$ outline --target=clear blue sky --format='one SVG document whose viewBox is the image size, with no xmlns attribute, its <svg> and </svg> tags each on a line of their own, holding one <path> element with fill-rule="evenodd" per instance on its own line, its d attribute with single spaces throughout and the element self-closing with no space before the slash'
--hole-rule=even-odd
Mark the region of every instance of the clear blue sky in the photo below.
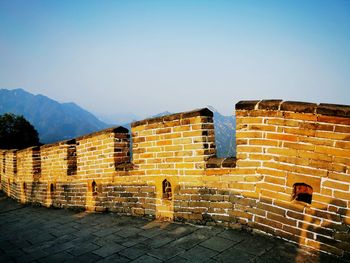
<svg viewBox="0 0 350 263">
<path fill-rule="evenodd" d="M 173 112 L 189 110 L 210 104 L 226 115 L 232 114 L 236 102 L 240 100 L 276 98 L 305 101 L 350 104 L 350 0 L 239 1 L 149 1 L 145 0 L 139 1 L 68 1 L 0 0 L 0 88 L 22 88 L 35 94 L 40 93 L 62 102 L 72 101 L 95 113 L 108 114 L 131 112 L 141 116 L 146 116 L 167 110 Z"/>
</svg>

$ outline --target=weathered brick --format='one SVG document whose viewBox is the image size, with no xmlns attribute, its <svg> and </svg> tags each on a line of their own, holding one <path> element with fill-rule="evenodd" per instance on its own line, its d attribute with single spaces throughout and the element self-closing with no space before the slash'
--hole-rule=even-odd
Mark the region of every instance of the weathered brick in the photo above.
<svg viewBox="0 0 350 263">
<path fill-rule="evenodd" d="M 282 208 L 290 210 L 297 212 L 303 212 L 307 204 L 298 202 L 298 203 L 287 201 L 275 200 L 274 202 L 274 206 L 275 205 Z"/>
<path fill-rule="evenodd" d="M 297 154 L 297 150 L 293 149 L 281 148 L 268 148 L 267 151 L 267 153 L 271 154 L 288 156 L 296 156 Z"/>
<path fill-rule="evenodd" d="M 230 211 L 229 213 L 230 217 L 232 217 L 245 218 L 250 220 L 252 219 L 252 215 L 246 212 L 235 210 L 234 211 Z"/>
<path fill-rule="evenodd" d="M 267 139 L 276 140 L 288 141 L 295 142 L 299 139 L 298 138 L 296 135 L 289 134 L 275 133 L 267 133 L 266 136 Z"/>
<path fill-rule="evenodd" d="M 283 225 L 283 230 L 287 232 L 296 236 L 299 236 L 296 238 L 301 238 L 299 237 L 306 238 L 313 238 L 314 236 L 314 234 L 309 232 L 305 229 L 296 228 L 288 225 Z"/>
<path fill-rule="evenodd" d="M 345 191 L 349 191 L 349 184 L 345 184 L 333 181 L 327 180 L 326 182 L 325 180 L 322 184 L 323 187 L 326 187 L 339 190 Z"/>
<path fill-rule="evenodd" d="M 240 152 L 258 153 L 262 153 L 263 152 L 262 147 L 250 146 L 237 146 L 237 151 Z"/>
<path fill-rule="evenodd" d="M 241 138 L 245 139 L 246 138 L 261 138 L 263 137 L 263 133 L 262 132 L 250 131 L 238 131 L 237 129 L 236 138 L 241 139 Z"/>
<path fill-rule="evenodd" d="M 300 120 L 309 121 L 317 121 L 317 116 L 313 114 L 301 113 L 285 112 L 283 114 L 285 118 L 290 119 Z"/>
<path fill-rule="evenodd" d="M 277 228 L 278 229 L 282 229 L 282 224 L 278 222 L 264 218 L 259 216 L 255 216 L 255 222 L 258 223 L 263 224 L 275 229 Z"/>
<path fill-rule="evenodd" d="M 262 210 L 271 212 L 277 214 L 282 215 L 280 216 L 285 216 L 286 212 L 287 211 L 283 209 L 275 206 L 259 202 L 258 201 L 257 208 L 258 208 Z"/>
<path fill-rule="evenodd" d="M 350 200 L 350 194 L 349 192 L 345 192 L 339 191 L 335 190 L 337 191 L 334 191 L 334 197 L 340 199 L 346 200 Z"/>
<path fill-rule="evenodd" d="M 330 155 L 343 157 L 350 158 L 350 150 L 345 150 L 331 147 L 321 146 L 316 145 L 315 148 L 315 152 L 326 154 Z"/>
</svg>

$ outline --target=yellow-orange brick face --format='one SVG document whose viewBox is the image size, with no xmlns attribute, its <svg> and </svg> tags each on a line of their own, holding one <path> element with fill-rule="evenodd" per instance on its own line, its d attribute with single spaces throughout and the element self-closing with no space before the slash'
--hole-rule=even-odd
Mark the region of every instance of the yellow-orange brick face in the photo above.
<svg viewBox="0 0 350 263">
<path fill-rule="evenodd" d="M 166 218 L 171 221 L 176 217 L 202 223 L 209 217 L 226 226 L 238 222 L 310 247 L 315 247 L 326 252 L 342 255 L 349 252 L 350 243 L 346 237 L 350 222 L 350 127 L 349 108 L 342 106 L 275 101 L 251 101 L 237 104 L 236 121 L 236 158 L 217 158 L 216 154 L 213 115 L 208 109 L 154 118 L 132 123 L 132 161 L 129 152 L 130 139 L 126 130 L 111 129 L 80 137 L 74 140 L 40 147 L 40 151 L 31 149 L 0 151 L 1 188 L 13 197 L 26 202 L 38 202 L 46 206 L 78 207 L 93 211 L 104 211 L 108 209 L 119 213 Z M 23 182 L 28 182 L 29 192 L 36 193 L 31 196 L 25 194 Z M 304 193 L 310 200 L 302 199 Z"/>
</svg>

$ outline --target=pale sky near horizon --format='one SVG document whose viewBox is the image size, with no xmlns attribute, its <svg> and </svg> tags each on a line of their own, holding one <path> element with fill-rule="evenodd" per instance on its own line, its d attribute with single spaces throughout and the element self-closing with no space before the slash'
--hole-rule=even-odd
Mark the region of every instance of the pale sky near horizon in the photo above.
<svg viewBox="0 0 350 263">
<path fill-rule="evenodd" d="M 9 89 L 22 88 L 34 94 L 42 94 L 61 102 L 73 102 L 94 113 L 109 115 L 129 112 L 144 117 L 164 111 L 177 112 L 211 105 L 227 116 L 233 113 L 235 103 L 240 100 L 261 99 L 279 99 L 344 104 L 350 105 L 350 0 L 268 1 L 190 1 L 105 1 L 50 1 L 0 0 L 0 87 Z"/>
</svg>

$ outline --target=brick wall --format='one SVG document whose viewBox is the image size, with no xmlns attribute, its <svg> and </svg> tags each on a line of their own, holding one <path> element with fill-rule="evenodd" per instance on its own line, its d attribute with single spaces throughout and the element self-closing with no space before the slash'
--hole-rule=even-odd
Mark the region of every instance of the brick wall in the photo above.
<svg viewBox="0 0 350 263">
<path fill-rule="evenodd" d="M 7 195 L 15 199 L 18 199 L 19 194 L 18 189 L 18 184 L 16 176 L 17 172 L 17 151 L 15 150 L 9 150 L 4 152 L 3 158 L 3 173 L 1 178 L 2 182 L 2 186 L 3 190 L 7 193 Z"/>
<path fill-rule="evenodd" d="M 17 183 L 17 188 L 18 192 L 16 196 L 22 203 L 31 202 L 37 202 L 42 203 L 38 200 L 43 200 L 44 198 L 42 195 L 42 190 L 37 188 L 36 186 L 40 177 L 41 172 L 40 147 L 32 147 L 18 151 L 17 152 L 17 173 L 14 177 L 14 179 Z"/>
<path fill-rule="evenodd" d="M 260 212 L 255 212 L 249 225 L 302 244 L 336 254 L 341 255 L 345 251 L 350 252 L 349 234 L 350 214 L 349 210 L 350 204 L 349 200 L 350 172 L 349 168 L 350 160 L 350 107 L 337 105 L 274 101 L 252 101 L 238 103 L 236 107 L 237 123 L 237 167 L 256 167 L 257 172 L 263 179 L 256 185 L 259 196 L 256 207 Z M 299 184 L 304 184 L 312 188 L 312 199 L 310 204 L 293 199 L 294 187 Z"/>
<path fill-rule="evenodd" d="M 5 184 L 6 183 L 4 178 L 5 174 L 5 156 L 6 150 L 0 150 L 0 190 L 2 190 L 5 185 L 3 183 L 3 179 Z"/>
<path fill-rule="evenodd" d="M 174 219 L 174 203 L 177 199 L 179 189 L 183 186 L 198 183 L 201 179 L 207 161 L 210 157 L 215 155 L 215 143 L 213 120 L 213 113 L 206 108 L 193 111 L 144 120 L 132 124 L 133 148 L 133 163 L 135 166 L 135 171 L 140 171 L 146 183 L 154 186 L 156 190 L 155 196 L 156 214 L 158 218 Z M 164 193 L 165 183 L 169 192 Z"/>
<path fill-rule="evenodd" d="M 139 121 L 132 124 L 133 160 L 129 158 L 130 139 L 127 129 L 119 127 L 109 129 L 64 142 L 16 151 L 1 151 L 1 189 L 18 200 L 51 206 L 82 209 L 92 211 L 110 211 L 123 214 L 154 217 L 180 221 L 188 221 L 200 224 L 219 224 L 229 227 L 242 227 L 254 229 L 278 236 L 307 247 L 313 248 L 340 256 L 349 257 L 350 249 L 349 229 L 350 221 L 350 170 L 350 106 L 268 100 L 270 101 L 241 101 L 236 106 L 237 158 L 216 158 L 213 119 L 213 113 L 207 109 L 202 109 Z"/>
</svg>

